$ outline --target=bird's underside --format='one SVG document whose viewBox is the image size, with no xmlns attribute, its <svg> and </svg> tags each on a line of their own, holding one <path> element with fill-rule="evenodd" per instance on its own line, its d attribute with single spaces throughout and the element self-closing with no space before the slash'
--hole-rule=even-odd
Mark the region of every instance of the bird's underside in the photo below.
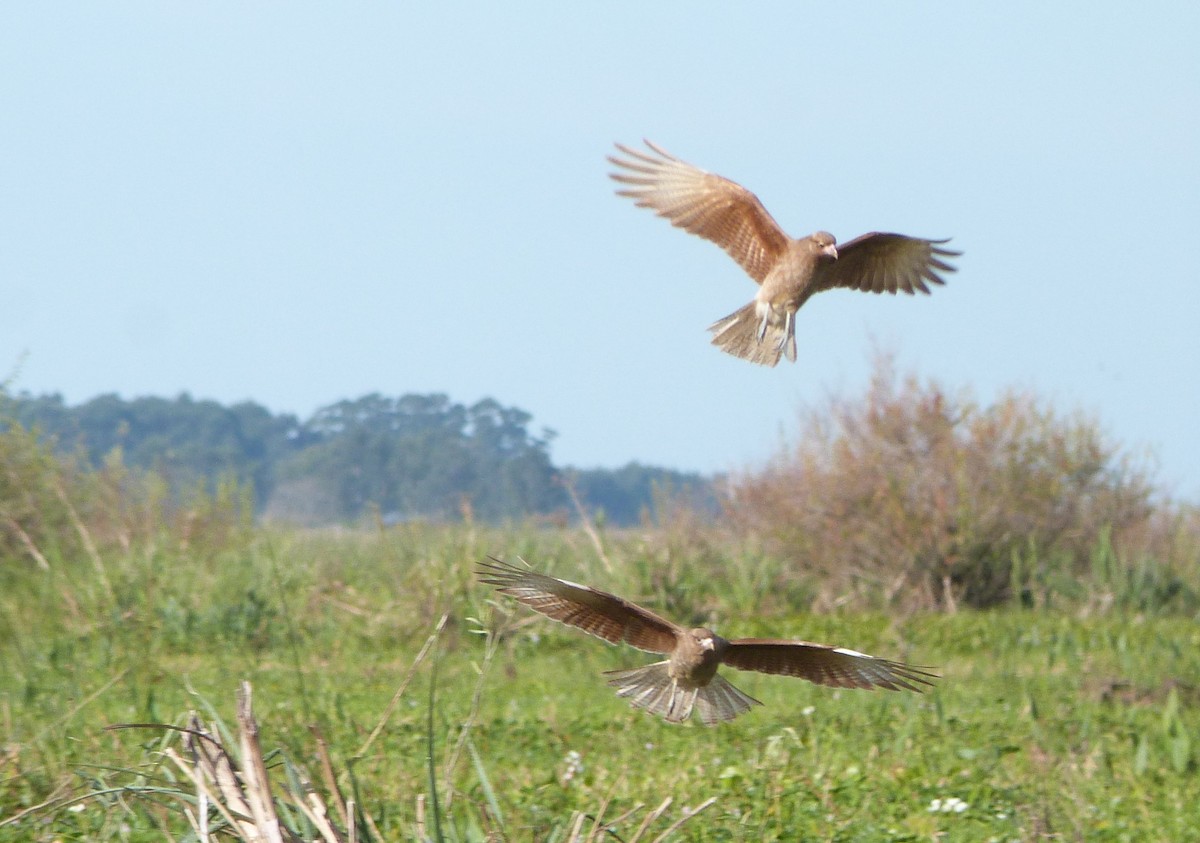
<svg viewBox="0 0 1200 843">
<path fill-rule="evenodd" d="M 677 724 L 696 714 L 707 726 L 734 718 L 760 703 L 724 679 L 716 670 L 722 664 L 743 670 L 802 678 L 818 684 L 836 687 L 919 691 L 937 677 L 924 669 L 860 653 L 849 649 L 797 640 L 751 638 L 727 640 L 704 628 L 686 629 L 616 595 L 489 558 L 477 569 L 481 581 L 551 619 L 573 626 L 611 643 L 626 643 L 641 650 L 666 655 L 666 660 L 636 668 L 608 672 L 608 683 L 633 705 Z"/>
<path fill-rule="evenodd" d="M 631 198 L 637 206 L 648 208 L 684 230 L 717 244 L 732 257 L 761 288 L 752 302 L 710 325 L 712 343 L 726 352 L 761 365 L 775 366 L 781 357 L 796 361 L 795 313 L 812 294 L 837 287 L 877 293 L 930 293 L 929 284 L 945 284 L 940 274 L 956 271 L 945 259 L 962 254 L 942 247 L 948 240 L 932 240 L 872 231 L 838 247 L 833 235 L 820 231 L 801 239 L 789 238 L 754 194 L 737 183 L 684 162 L 647 140 L 648 152 L 616 144 L 621 155 L 608 158 L 619 170 L 609 175 L 622 186 L 617 194 Z"/>
</svg>

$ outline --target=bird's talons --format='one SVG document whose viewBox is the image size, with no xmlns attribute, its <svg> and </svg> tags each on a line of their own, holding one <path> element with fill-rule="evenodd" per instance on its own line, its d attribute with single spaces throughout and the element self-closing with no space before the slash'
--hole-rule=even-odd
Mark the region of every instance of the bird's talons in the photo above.
<svg viewBox="0 0 1200 843">
<path fill-rule="evenodd" d="M 788 344 L 793 335 L 794 329 L 794 324 L 795 312 L 788 310 L 785 315 L 785 320 L 784 329 L 777 344 L 777 350 L 782 352 Z"/>
</svg>

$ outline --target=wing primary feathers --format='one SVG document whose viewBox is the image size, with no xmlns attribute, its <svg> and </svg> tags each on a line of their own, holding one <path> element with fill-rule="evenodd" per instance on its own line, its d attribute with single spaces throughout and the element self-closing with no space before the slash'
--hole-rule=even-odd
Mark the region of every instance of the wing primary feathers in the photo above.
<svg viewBox="0 0 1200 843">
<path fill-rule="evenodd" d="M 723 659 L 724 663 L 739 669 L 803 678 L 818 684 L 840 687 L 867 689 L 877 687 L 893 690 L 905 689 L 919 692 L 922 685 L 931 686 L 938 676 L 925 668 L 871 656 L 849 649 L 801 641 L 758 639 L 740 639 L 732 641 Z"/>
<path fill-rule="evenodd" d="M 639 606 L 614 595 L 590 587 L 511 565 L 493 557 L 488 557 L 488 561 L 478 563 L 477 572 L 481 581 L 497 587 L 500 592 L 512 597 L 529 608 L 552 619 L 577 628 L 613 644 L 624 643 L 645 651 L 659 653 L 669 652 L 675 648 L 677 627 L 670 622 Z"/>
<path fill-rule="evenodd" d="M 608 155 L 608 161 L 620 169 L 608 175 L 619 184 L 630 186 L 616 191 L 619 195 L 633 200 L 636 206 L 650 209 L 673 225 L 718 245 L 760 284 L 787 246 L 788 238 L 754 194 L 735 182 L 697 167 L 673 156 L 654 143 L 645 141 L 648 152 L 631 148 L 619 143 L 614 145 L 623 156 Z"/>
</svg>

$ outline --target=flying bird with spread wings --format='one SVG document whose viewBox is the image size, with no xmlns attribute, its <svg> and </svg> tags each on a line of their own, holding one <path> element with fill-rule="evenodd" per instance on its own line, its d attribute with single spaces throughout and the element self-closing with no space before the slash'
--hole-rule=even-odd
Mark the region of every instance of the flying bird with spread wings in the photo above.
<svg viewBox="0 0 1200 843">
<path fill-rule="evenodd" d="M 770 215 L 755 194 L 735 182 L 682 161 L 647 140 L 648 153 L 615 144 L 624 157 L 609 156 L 608 160 L 621 169 L 609 176 L 626 187 L 617 191 L 686 231 L 713 242 L 727 252 L 761 287 L 752 302 L 711 325 L 712 343 L 725 352 L 761 365 L 774 367 L 782 356 L 796 362 L 795 313 L 813 293 L 840 287 L 876 293 L 930 293 L 928 283 L 945 284 L 939 274 L 956 271 L 945 259 L 962 254 L 942 247 L 949 240 L 929 240 L 892 233 L 869 232 L 838 247 L 834 236 L 822 230 L 800 239 L 790 238 Z"/>
<path fill-rule="evenodd" d="M 608 683 L 635 707 L 649 711 L 672 723 L 684 722 L 695 712 L 706 726 L 730 720 L 762 703 L 739 690 L 716 672 L 721 664 L 744 670 L 797 677 L 833 687 L 921 691 L 920 685 L 930 686 L 936 675 L 919 668 L 843 648 L 797 640 L 747 638 L 726 640 L 707 628 L 686 629 L 613 594 L 518 567 L 493 558 L 479 564 L 479 579 L 545 616 L 584 631 L 613 644 L 626 643 L 643 651 L 668 655 L 668 659 L 635 669 L 607 671 Z"/>
</svg>

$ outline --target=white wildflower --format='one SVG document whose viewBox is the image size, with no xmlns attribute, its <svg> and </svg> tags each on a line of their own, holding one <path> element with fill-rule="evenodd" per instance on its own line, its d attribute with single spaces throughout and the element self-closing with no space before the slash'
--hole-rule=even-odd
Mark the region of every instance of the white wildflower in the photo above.
<svg viewBox="0 0 1200 843">
<path fill-rule="evenodd" d="M 567 754 L 564 760 L 564 769 L 560 777 L 560 783 L 565 786 L 569 784 L 578 774 L 583 772 L 584 768 L 581 754 L 575 750 L 570 750 Z"/>
<path fill-rule="evenodd" d="M 928 811 L 932 813 L 964 813 L 970 805 L 957 797 L 948 797 L 944 799 L 936 799 L 931 800 Z"/>
</svg>

